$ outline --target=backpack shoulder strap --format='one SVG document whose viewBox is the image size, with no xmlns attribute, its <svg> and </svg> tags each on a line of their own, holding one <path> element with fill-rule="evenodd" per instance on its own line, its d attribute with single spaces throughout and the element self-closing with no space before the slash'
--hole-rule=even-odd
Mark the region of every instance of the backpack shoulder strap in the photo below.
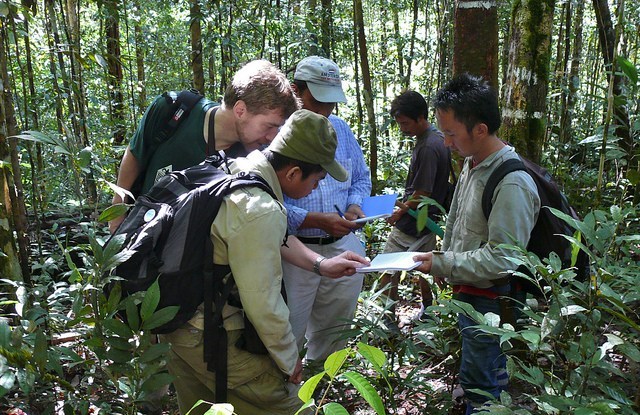
<svg viewBox="0 0 640 415">
<path fill-rule="evenodd" d="M 505 161 L 492 172 L 485 186 L 482 197 L 482 208 L 485 218 L 488 219 L 492 209 L 492 201 L 495 190 L 497 186 L 503 179 L 506 175 L 512 172 L 521 170 L 526 171 L 526 168 L 523 162 L 519 159 L 509 159 Z"/>
<path fill-rule="evenodd" d="M 198 93 L 196 90 L 183 90 L 175 98 L 175 93 L 166 92 L 162 95 L 170 106 L 169 112 L 169 116 L 154 139 L 156 146 L 164 142 L 171 137 L 181 122 L 188 117 L 188 116 L 197 103 L 203 98 L 203 95 Z"/>
</svg>

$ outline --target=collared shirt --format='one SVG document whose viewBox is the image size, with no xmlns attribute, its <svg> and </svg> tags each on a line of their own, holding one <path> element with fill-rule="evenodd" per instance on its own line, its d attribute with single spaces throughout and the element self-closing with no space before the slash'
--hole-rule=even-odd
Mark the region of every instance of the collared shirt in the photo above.
<svg viewBox="0 0 640 415">
<path fill-rule="evenodd" d="M 365 163 L 363 153 L 351 130 L 345 121 L 332 114 L 328 118 L 336 132 L 338 143 L 335 158 L 347 171 L 349 176 L 346 182 L 337 181 L 328 175 L 311 194 L 304 198 L 295 200 L 285 196 L 285 205 L 287 209 L 289 233 L 301 236 L 325 236 L 325 232 L 319 229 L 299 229 L 305 219 L 308 212 L 322 212 L 327 213 L 336 212 L 335 205 L 344 213 L 351 204 L 361 206 L 363 199 L 371 194 L 371 180 L 368 167 Z"/>
<path fill-rule="evenodd" d="M 451 208 L 447 220 L 442 252 L 434 252 L 431 273 L 436 276 L 445 277 L 447 281 L 453 284 L 471 285 L 480 288 L 489 288 L 494 284 L 490 281 L 505 277 L 507 272 L 518 267 L 507 258 L 516 256 L 514 250 L 498 246 L 502 244 L 526 246 L 540 209 L 540 201 L 535 183 L 529 174 L 523 171 L 509 173 L 497 186 L 492 199 L 493 208 L 487 221 L 482 210 L 482 196 L 487 181 L 492 172 L 504 161 L 518 156 L 512 147 L 507 146 L 488 157 L 472 169 L 472 157 L 466 159 L 456 187 Z"/>
<path fill-rule="evenodd" d="M 255 150 L 245 158 L 238 158 L 230 167 L 232 172 L 247 171 L 257 173 L 267 181 L 277 198 L 273 199 L 267 192 L 256 187 L 246 187 L 235 191 L 225 198 L 211 228 L 211 236 L 214 246 L 214 263 L 230 266 L 243 307 L 240 309 L 226 304 L 223 310 L 224 326 L 227 330 L 244 328 L 243 311 L 252 323 L 273 360 L 284 373 L 292 374 L 298 359 L 298 349 L 289 321 L 289 311 L 281 294 L 282 272 L 280 249 L 286 234 L 286 211 L 282 203 L 283 195 L 276 173 L 261 152 Z M 203 328 L 203 315 L 201 307 L 189 323 L 198 328 Z"/>
</svg>

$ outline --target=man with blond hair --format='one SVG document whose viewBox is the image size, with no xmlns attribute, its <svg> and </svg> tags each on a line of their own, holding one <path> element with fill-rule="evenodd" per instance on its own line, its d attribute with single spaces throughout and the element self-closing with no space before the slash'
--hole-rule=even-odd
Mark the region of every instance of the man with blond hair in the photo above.
<svg viewBox="0 0 640 415">
<path fill-rule="evenodd" d="M 222 150 L 234 156 L 242 156 L 255 149 L 270 142 L 286 119 L 301 105 L 284 74 L 267 60 L 253 60 L 236 72 L 224 95 L 221 105 L 204 98 L 198 101 L 188 115 L 164 141 L 159 139 L 170 116 L 171 105 L 164 96 L 158 96 L 147 109 L 122 159 L 117 181 L 117 186 L 130 192 L 136 183 L 140 193 L 147 191 L 158 179 L 168 172 L 187 168 L 202 162 L 208 154 Z M 123 203 L 125 192 L 117 192 L 113 198 L 112 204 Z M 122 216 L 110 222 L 110 231 L 114 231 L 123 220 Z"/>
</svg>

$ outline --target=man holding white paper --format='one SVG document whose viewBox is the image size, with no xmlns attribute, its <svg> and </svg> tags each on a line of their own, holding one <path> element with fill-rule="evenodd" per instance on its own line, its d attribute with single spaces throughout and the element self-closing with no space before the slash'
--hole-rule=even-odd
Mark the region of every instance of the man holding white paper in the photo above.
<svg viewBox="0 0 640 415">
<path fill-rule="evenodd" d="M 445 147 L 443 134 L 428 122 L 428 104 L 420 93 L 410 90 L 402 93 L 392 101 L 390 111 L 403 134 L 416 138 L 405 186 L 405 192 L 402 202 L 397 203 L 397 208 L 387 221 L 394 226 L 384 248 L 384 253 L 407 251 L 429 252 L 435 248 L 436 235 L 427 228 L 418 231 L 416 218 L 410 213 L 415 212 L 423 197 L 430 197 L 443 206 L 447 193 L 451 160 L 450 151 Z M 395 313 L 395 303 L 398 299 L 399 272 L 392 275 L 384 274 L 381 280 L 381 286 L 391 285 L 386 296 L 393 302 L 389 310 Z M 418 317 L 422 318 L 424 308 L 432 303 L 433 299 L 430 285 L 426 279 L 420 278 L 419 282 L 422 299 L 422 306 Z M 429 217 L 437 221 L 440 210 L 435 206 L 429 206 Z M 398 329 L 394 321 L 390 318 L 384 318 L 391 329 Z"/>
<path fill-rule="evenodd" d="M 337 103 L 346 101 L 341 82 L 338 66 L 331 60 L 317 56 L 311 56 L 300 61 L 295 70 L 293 87 L 303 103 L 303 108 L 327 117 L 337 133 L 336 159 L 348 173 L 347 181 L 339 182 L 330 178 L 323 180 L 309 196 L 296 200 L 284 197 L 287 210 L 289 232 L 294 235 L 309 248 L 318 253 L 318 265 L 326 257 L 331 257 L 348 250 L 364 256 L 364 247 L 353 231 L 363 226 L 352 221 L 365 216 L 361 208 L 363 199 L 371 194 L 370 174 L 361 149 L 347 123 L 332 113 Z M 326 278 L 285 262 L 283 268 L 285 285 L 292 329 L 298 343 L 299 351 L 303 349 L 306 335 L 307 361 L 322 361 L 335 350 L 344 347 L 344 341 L 336 342 L 336 334 L 354 315 L 358 297 L 363 285 L 363 274 L 358 274 L 338 280 Z"/>
</svg>

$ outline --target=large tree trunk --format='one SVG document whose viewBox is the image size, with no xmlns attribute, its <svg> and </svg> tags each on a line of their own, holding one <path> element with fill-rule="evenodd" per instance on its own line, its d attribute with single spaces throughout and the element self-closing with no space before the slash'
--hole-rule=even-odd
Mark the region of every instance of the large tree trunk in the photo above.
<svg viewBox="0 0 640 415">
<path fill-rule="evenodd" d="M 370 155 L 370 167 L 372 187 L 374 193 L 378 190 L 377 175 L 377 131 L 373 98 L 373 92 L 369 65 L 367 44 L 365 35 L 362 2 L 361 0 L 354 0 L 354 10 L 359 50 L 361 71 L 362 75 L 364 104 L 367 112 L 367 116 L 369 131 Z"/>
<path fill-rule="evenodd" d="M 498 86 L 498 23 L 496 2 L 490 1 L 481 2 L 473 0 L 458 0 L 456 3 L 454 31 L 453 73 L 457 75 L 465 72 L 484 77 L 497 92 Z"/>
<path fill-rule="evenodd" d="M 0 168 L 0 254 L 0 274 L 5 278 L 20 282 L 23 278 L 22 270 L 26 268 L 28 273 L 28 261 L 20 261 L 16 248 L 16 243 L 14 236 L 15 219 L 19 217 L 13 210 L 17 208 L 15 190 L 12 184 L 13 180 L 11 169 L 6 166 Z M 10 84 L 7 66 L 7 55 L 5 47 L 6 31 L 4 24 L 0 23 L 0 47 L 0 76 L 2 87 L 0 91 L 0 160 L 7 160 L 10 156 L 10 151 L 7 139 L 14 129 L 16 123 L 10 89 Z M 24 234 L 24 229 L 16 229 L 19 235 Z M 28 283 L 29 274 L 23 275 Z"/>
<path fill-rule="evenodd" d="M 503 124 L 500 134 L 501 138 L 511 143 L 523 156 L 539 162 L 546 129 L 546 103 L 549 79 L 550 49 L 553 24 L 554 0 L 523 0 L 516 3 L 512 10 L 512 21 L 509 48 L 509 63 L 503 97 Z"/>
<path fill-rule="evenodd" d="M 190 0 L 190 29 L 191 51 L 191 65 L 193 73 L 193 87 L 201 93 L 204 93 L 204 77 L 202 49 L 202 37 L 201 22 L 202 14 L 199 2 L 199 0 Z"/>
<path fill-rule="evenodd" d="M 120 22 L 118 10 L 119 0 L 108 0 L 103 3 L 104 8 L 106 44 L 108 69 L 107 81 L 109 88 L 112 111 L 113 124 L 115 125 L 113 140 L 116 145 L 122 145 L 125 137 L 125 131 L 124 100 L 122 91 L 123 73 L 121 62 L 120 35 Z"/>
</svg>

